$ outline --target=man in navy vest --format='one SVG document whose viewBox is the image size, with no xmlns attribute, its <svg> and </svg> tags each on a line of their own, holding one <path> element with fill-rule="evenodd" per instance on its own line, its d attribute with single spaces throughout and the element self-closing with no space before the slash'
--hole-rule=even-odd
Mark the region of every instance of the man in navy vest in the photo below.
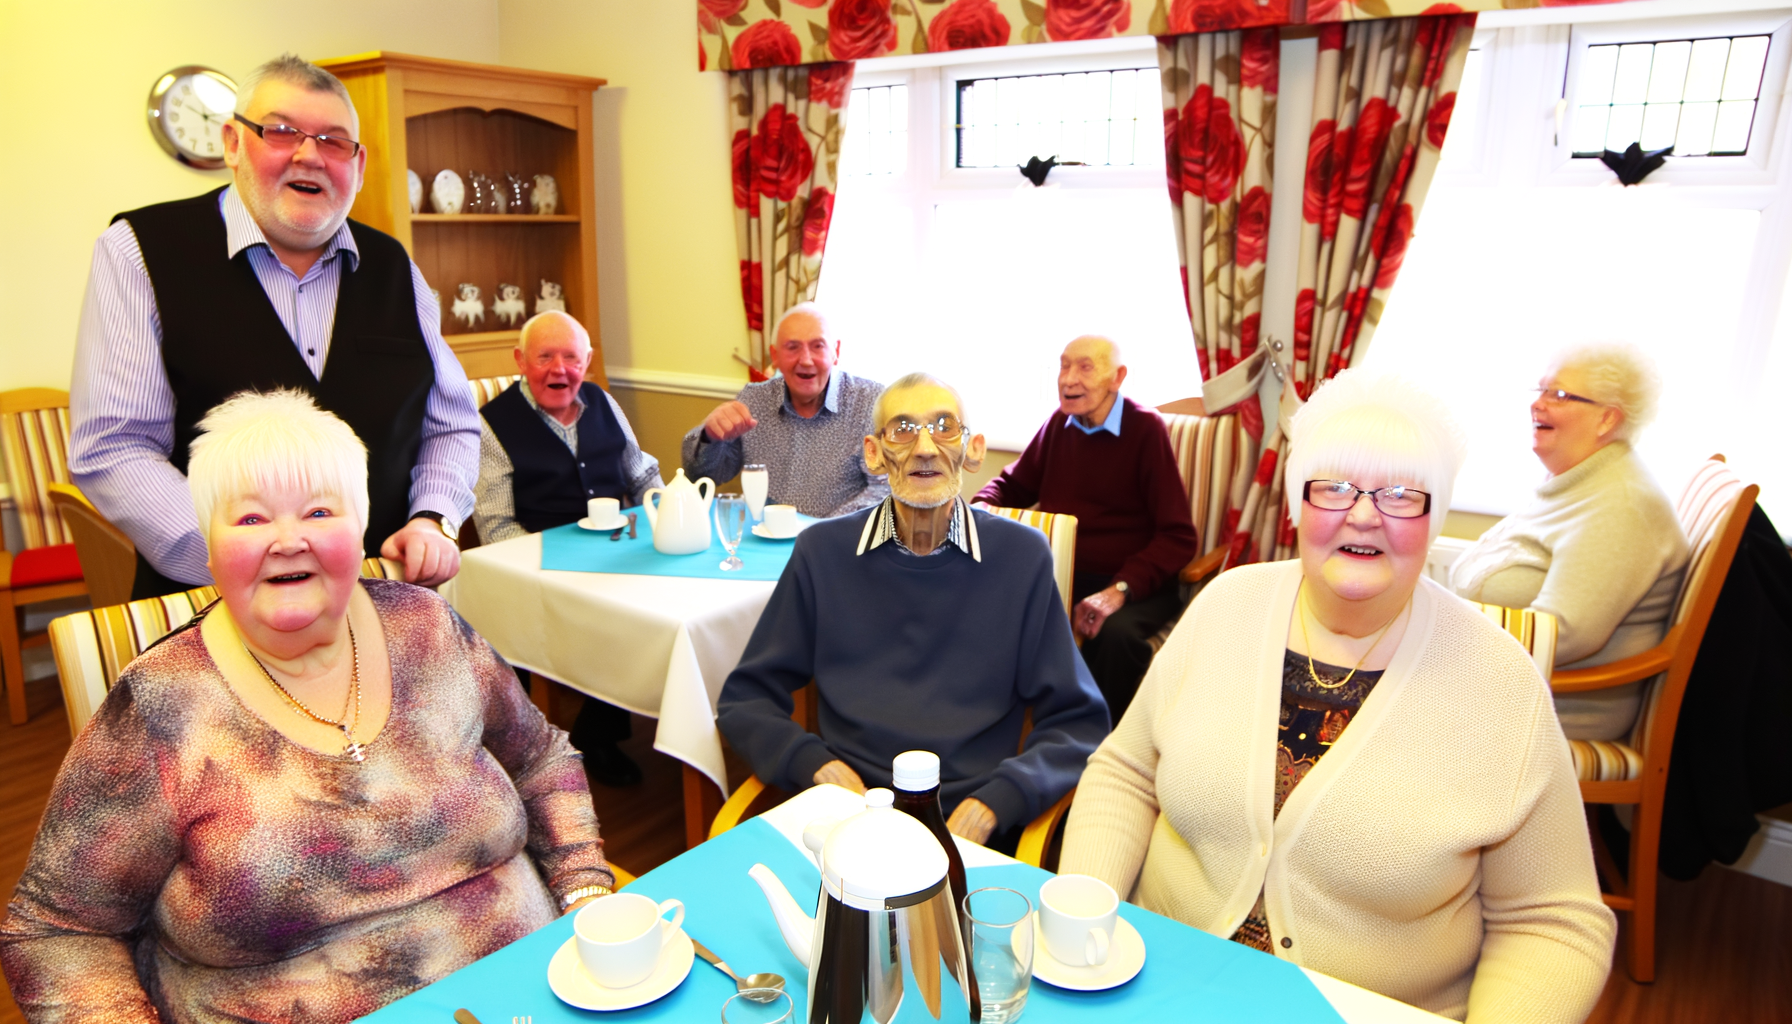
<svg viewBox="0 0 1792 1024">
<path fill-rule="evenodd" d="M 572 317 L 562 312 L 545 312 L 526 321 L 513 354 L 523 378 L 481 408 L 481 450 L 474 519 L 482 540 L 489 544 L 572 523 L 585 516 L 590 498 L 615 497 L 623 507 L 638 505 L 645 490 L 663 485 L 657 460 L 642 451 L 620 407 L 610 395 L 584 378 L 593 354 L 587 331 Z M 572 743 L 584 752 L 593 779 L 613 786 L 640 782 L 640 769 L 616 745 L 630 734 L 629 712 L 588 697 L 572 732 Z"/>
<path fill-rule="evenodd" d="M 240 390 L 298 387 L 349 424 L 368 448 L 370 504 L 364 550 L 402 561 L 407 581 L 433 586 L 452 577 L 459 568 L 458 529 L 471 510 L 477 467 L 477 415 L 464 372 L 441 336 L 439 310 L 420 272 L 397 240 L 346 218 L 363 179 L 367 153 L 358 141 L 358 117 L 343 83 L 322 69 L 288 54 L 259 67 L 243 86 L 234 115 L 205 109 L 195 99 L 178 112 L 187 118 L 221 121 L 223 156 L 234 175 L 231 186 L 189 199 L 145 207 L 119 215 L 96 244 L 77 344 L 71 398 L 72 425 L 70 466 L 76 482 L 99 509 L 130 536 L 139 552 L 134 597 L 156 596 L 212 582 L 184 472 L 197 423 L 213 406 Z"/>
</svg>

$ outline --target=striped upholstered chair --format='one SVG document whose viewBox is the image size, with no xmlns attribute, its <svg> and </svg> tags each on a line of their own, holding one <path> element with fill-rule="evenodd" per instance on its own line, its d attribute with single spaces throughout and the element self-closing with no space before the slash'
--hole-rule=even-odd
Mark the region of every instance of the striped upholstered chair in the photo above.
<svg viewBox="0 0 1792 1024">
<path fill-rule="evenodd" d="M 1066 613 L 1070 613 L 1073 580 L 1077 524 L 1077 517 L 1067 514 L 1053 514 L 1036 510 L 999 507 L 987 507 L 985 511 L 1018 521 L 1038 529 L 1045 534 L 1053 559 L 1054 576 Z"/>
<path fill-rule="evenodd" d="M 476 408 L 481 407 L 495 398 L 514 383 L 521 379 L 520 375 L 513 374 L 469 379 Z"/>
<path fill-rule="evenodd" d="M 35 388 L 0 392 L 0 445 L 23 536 L 23 549 L 16 553 L 0 551 L 0 673 L 7 691 L 10 721 L 18 725 L 27 721 L 22 648 L 44 643 L 44 634 L 23 635 L 21 621 L 24 606 L 79 596 L 87 592 L 71 534 L 49 498 L 49 484 L 70 482 L 67 460 L 69 429 L 68 392 L 53 389 Z"/>
<path fill-rule="evenodd" d="M 78 735 L 130 661 L 166 634 L 190 620 L 219 596 L 215 587 L 206 586 L 163 597 L 139 600 L 64 616 L 52 620 L 48 631 L 60 678 L 72 736 Z M 362 563 L 363 577 L 402 579 L 402 569 L 397 563 L 371 557 Z"/>
</svg>

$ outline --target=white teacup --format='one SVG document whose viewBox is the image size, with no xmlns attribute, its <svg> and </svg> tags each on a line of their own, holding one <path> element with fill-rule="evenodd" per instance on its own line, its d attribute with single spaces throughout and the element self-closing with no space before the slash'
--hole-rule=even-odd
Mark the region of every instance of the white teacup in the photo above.
<svg viewBox="0 0 1792 1024">
<path fill-rule="evenodd" d="M 612 523 L 621 518 L 620 505 L 620 499 L 601 497 L 588 500 L 587 505 L 587 514 L 590 521 L 594 524 L 601 526 Z"/>
<path fill-rule="evenodd" d="M 1047 950 L 1054 959 L 1069 966 L 1100 966 L 1107 961 L 1117 915 L 1118 899 L 1116 892 L 1103 881 L 1089 876 L 1066 873 L 1047 881 L 1040 890 L 1039 919 Z"/>
<path fill-rule="evenodd" d="M 794 506 L 785 504 L 773 504 L 764 506 L 764 528 L 767 533 L 777 536 L 793 534 L 798 528 L 797 511 Z"/>
<path fill-rule="evenodd" d="M 575 917 L 574 928 L 578 955 L 587 973 L 601 986 L 612 989 L 626 988 L 642 982 L 653 973 L 665 942 L 684 920 L 684 906 L 680 900 L 670 899 L 657 904 L 643 895 L 624 892 L 602 897 L 582 908 Z M 667 910 L 677 911 L 669 921 L 662 918 Z"/>
</svg>

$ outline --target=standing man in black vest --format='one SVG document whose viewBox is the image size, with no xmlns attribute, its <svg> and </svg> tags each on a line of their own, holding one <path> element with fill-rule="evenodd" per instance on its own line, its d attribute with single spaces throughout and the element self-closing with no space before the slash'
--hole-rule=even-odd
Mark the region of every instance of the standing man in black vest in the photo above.
<svg viewBox="0 0 1792 1024">
<path fill-rule="evenodd" d="M 613 398 L 594 383 L 584 380 L 593 353 L 588 333 L 574 318 L 562 312 L 545 312 L 526 321 L 513 354 L 523 378 L 481 408 L 480 473 L 476 489 L 475 524 L 484 543 L 495 543 L 575 522 L 585 516 L 590 498 L 616 498 L 624 508 L 639 504 L 646 489 L 664 486 L 657 460 L 642 451 L 622 411 Z M 641 782 L 641 770 L 617 745 L 631 734 L 628 711 L 587 697 L 570 738 L 585 755 L 592 779 L 612 786 Z"/>
<path fill-rule="evenodd" d="M 477 470 L 478 421 L 464 373 L 440 334 L 440 312 L 420 272 L 396 239 L 347 219 L 367 163 L 356 112 L 343 84 L 323 69 L 288 54 L 259 67 L 244 85 L 235 114 L 222 124 L 223 153 L 234 184 L 206 195 L 121 213 L 97 243 L 78 338 L 72 389 L 71 472 L 96 507 L 130 536 L 139 551 L 134 597 L 154 596 L 212 582 L 184 473 L 197 422 L 220 401 L 241 390 L 298 387 L 350 424 L 367 447 L 371 506 L 364 548 L 403 562 L 407 581 L 437 585 L 458 572 L 458 525 L 470 513 Z"/>
</svg>

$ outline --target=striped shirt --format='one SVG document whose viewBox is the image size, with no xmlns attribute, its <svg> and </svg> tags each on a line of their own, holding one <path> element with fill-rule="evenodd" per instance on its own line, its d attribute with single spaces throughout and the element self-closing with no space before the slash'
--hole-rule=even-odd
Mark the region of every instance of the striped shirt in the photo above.
<svg viewBox="0 0 1792 1024">
<path fill-rule="evenodd" d="M 205 547 L 185 477 L 168 461 L 173 449 L 175 399 L 161 359 L 162 329 L 154 293 L 138 241 L 128 221 L 120 218 L 103 233 L 96 244 L 79 328 L 71 393 L 70 469 L 76 483 L 102 513 L 123 529 L 154 568 L 171 579 L 196 584 L 211 583 Z M 479 444 L 477 412 L 463 369 L 440 333 L 440 310 L 420 270 L 412 262 L 412 281 L 421 329 L 436 377 L 425 406 L 421 445 L 411 479 L 409 511 L 437 511 L 457 522 L 471 514 Z M 278 260 L 232 185 L 219 196 L 231 258 L 243 251 L 306 366 L 321 380 L 330 350 L 341 273 L 354 271 L 360 257 L 346 222 L 329 241 L 321 258 L 300 278 Z"/>
<path fill-rule="evenodd" d="M 902 551 L 914 554 L 900 538 L 894 513 L 895 497 L 887 496 L 867 520 L 855 555 L 862 555 L 868 550 L 873 550 L 892 540 Z M 954 507 L 946 538 L 925 557 L 940 554 L 948 543 L 968 554 L 977 562 L 981 563 L 981 546 L 974 520 L 963 498 L 954 498 Z"/>
</svg>

